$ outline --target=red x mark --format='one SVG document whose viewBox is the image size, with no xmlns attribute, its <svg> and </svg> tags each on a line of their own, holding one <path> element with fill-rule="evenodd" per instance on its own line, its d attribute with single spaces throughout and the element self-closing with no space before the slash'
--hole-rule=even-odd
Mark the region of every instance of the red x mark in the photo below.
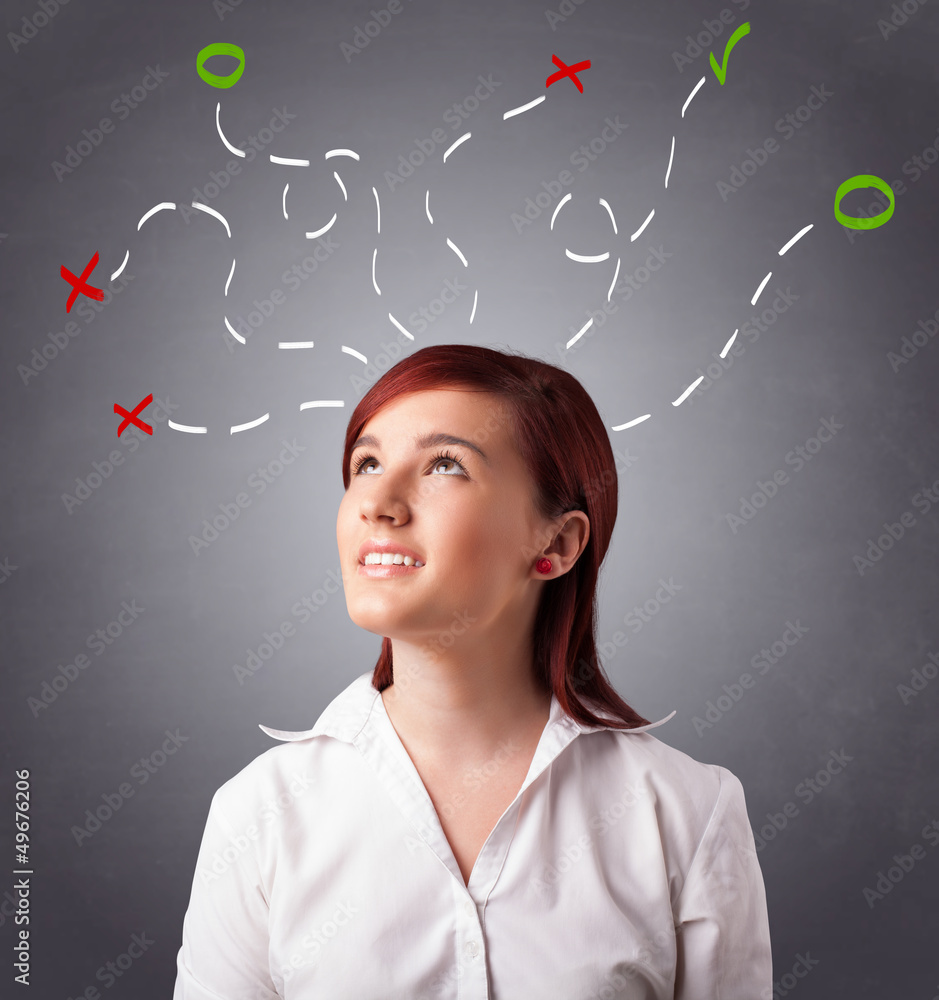
<svg viewBox="0 0 939 1000">
<path fill-rule="evenodd" d="M 132 413 L 130 413 L 118 404 L 114 404 L 114 412 L 126 417 L 121 423 L 117 432 L 119 437 L 124 429 L 132 422 L 143 430 L 148 434 L 152 435 L 153 431 L 151 426 L 136 417 L 146 406 L 153 402 L 153 397 L 150 393 L 146 398 L 139 403 L 134 409 Z"/>
<path fill-rule="evenodd" d="M 60 267 L 60 276 L 72 285 L 73 289 L 67 301 L 66 312 L 70 312 L 71 307 L 80 293 L 98 301 L 103 300 L 104 296 L 103 290 L 87 284 L 85 280 L 97 265 L 100 255 L 96 252 L 87 265 L 81 276 L 77 277 L 64 266 Z"/>
<path fill-rule="evenodd" d="M 546 83 L 546 88 L 551 86 L 554 83 L 567 77 L 571 78 L 581 93 L 583 93 L 583 86 L 575 73 L 591 67 L 591 60 L 586 60 L 569 67 L 555 55 L 553 53 L 552 58 L 553 63 L 559 67 L 559 71 L 548 77 Z"/>
</svg>

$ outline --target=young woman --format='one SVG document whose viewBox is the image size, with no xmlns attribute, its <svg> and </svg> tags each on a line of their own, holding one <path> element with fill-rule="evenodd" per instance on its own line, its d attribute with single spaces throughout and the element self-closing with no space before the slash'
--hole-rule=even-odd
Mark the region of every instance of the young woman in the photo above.
<svg viewBox="0 0 939 1000">
<path fill-rule="evenodd" d="M 179 950 L 175 1000 L 533 1000 L 761 1000 L 772 995 L 771 949 L 764 885 L 739 779 L 722 766 L 700 763 L 648 733 L 672 717 L 649 723 L 619 697 L 598 666 L 594 637 L 596 584 L 617 514 L 617 475 L 606 428 L 584 387 L 568 372 L 529 357 L 464 344 L 424 347 L 389 370 L 360 401 L 347 425 L 337 537 L 346 608 L 353 623 L 383 638 L 378 663 L 333 699 L 308 732 L 261 729 L 283 742 L 262 754 L 218 789 L 211 803 Z"/>
</svg>

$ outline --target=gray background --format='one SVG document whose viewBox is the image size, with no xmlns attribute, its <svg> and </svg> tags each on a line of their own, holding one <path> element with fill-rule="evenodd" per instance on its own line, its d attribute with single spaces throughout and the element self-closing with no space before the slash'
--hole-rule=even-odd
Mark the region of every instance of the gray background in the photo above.
<svg viewBox="0 0 939 1000">
<path fill-rule="evenodd" d="M 755 833 L 792 801 L 799 810 L 762 850 L 777 981 L 806 953 L 819 962 L 791 991 L 802 997 L 933 997 L 939 990 L 937 879 L 939 855 L 922 830 L 939 817 L 935 718 L 939 679 L 906 699 L 898 689 L 939 650 L 936 609 L 939 514 L 919 493 L 939 480 L 934 337 L 895 371 L 888 356 L 939 310 L 936 275 L 939 163 L 914 180 L 910 161 L 937 139 L 939 11 L 929 2 L 885 40 L 876 22 L 892 15 L 887 0 L 766 3 L 584 3 L 552 26 L 542 3 L 407 1 L 360 53 L 342 54 L 379 3 L 243 3 L 227 12 L 208 1 L 123 4 L 71 0 L 16 51 L 8 36 L 0 46 L 3 102 L 0 376 L 4 467 L 0 601 L 3 623 L 3 844 L 11 843 L 14 769 L 29 768 L 32 786 L 32 981 L 36 997 L 71 997 L 96 984 L 107 997 L 169 997 L 199 842 L 213 790 L 273 744 L 256 724 L 300 730 L 377 657 L 381 638 L 354 627 L 338 592 L 302 625 L 290 610 L 338 570 L 335 530 L 345 424 L 373 375 L 343 344 L 374 360 L 397 335 L 387 312 L 404 322 L 455 277 L 469 288 L 405 348 L 460 341 L 515 348 L 567 367 L 585 384 L 609 428 L 649 413 L 650 420 L 609 436 L 621 456 L 620 518 L 602 578 L 599 638 L 615 688 L 650 720 L 678 710 L 654 735 L 700 760 L 726 765 L 742 780 Z M 229 219 L 232 237 L 210 216 L 161 211 L 137 232 L 137 220 L 158 201 L 190 202 L 232 158 L 214 128 L 217 101 L 225 134 L 236 144 L 265 127 L 278 108 L 297 117 L 209 203 Z M 312 248 L 304 236 L 336 214 L 334 253 L 240 346 L 224 331 L 223 315 L 245 317 Z M 846 230 L 832 215 L 837 185 L 862 172 L 905 182 L 892 220 L 869 232 Z M 88 281 L 102 288 L 129 249 L 128 284 L 91 322 L 64 313 L 63 264 L 78 275 L 96 250 L 101 260 Z M 671 406 L 750 316 L 770 307 L 778 288 L 798 296 L 723 372 L 679 406 Z M 208 435 L 181 434 L 158 422 L 133 453 L 112 404 L 130 409 L 151 392 Z M 606 301 L 616 256 L 630 275 L 659 247 L 673 256 L 569 351 L 563 346 Z M 245 74 L 232 89 L 211 88 L 195 73 L 196 52 L 213 41 L 232 41 L 246 50 Z M 567 167 L 574 196 L 549 231 L 551 207 L 518 233 L 510 218 Z M 436 129 L 474 136 L 442 164 L 443 144 L 392 193 L 385 176 Z M 285 620 L 298 630 L 254 675 L 239 683 L 232 668 Z M 70 831 L 124 781 L 135 794 L 80 847 Z M 726 201 L 717 188 L 757 145 L 774 136 L 780 148 Z M 239 518 L 196 554 L 188 539 L 241 492 L 251 499 Z M 734 22 L 681 72 L 672 57 L 727 6 Z M 925 856 L 872 908 L 862 893 L 917 843 Z M 19 369 L 72 318 L 81 330 L 26 385 Z M 155 942 L 109 990 L 95 976 L 142 932 Z M 116 448 L 125 460 L 71 513 L 62 499 Z M 854 559 L 906 511 L 916 522 L 862 575 Z M 115 127 L 60 181 L 52 167 L 106 116 Z M 727 519 L 781 468 L 790 480 L 737 531 Z M 124 600 L 145 610 L 98 656 L 85 638 L 115 619 Z M 834 95 L 787 140 L 775 124 L 824 84 Z M 629 127 L 581 172 L 570 159 L 616 116 Z M 844 426 L 801 470 L 785 461 L 828 418 Z M 790 620 L 809 629 L 764 676 L 750 661 L 781 638 Z M 82 651 L 92 662 L 44 710 L 29 704 Z M 841 749 L 853 760 L 807 803 L 795 790 Z M 582 95 L 568 79 L 544 90 L 553 52 L 568 63 L 590 58 Z M 757 680 L 709 729 L 693 724 L 747 671 Z M 170 75 L 123 119 L 112 110 L 151 67 Z M 187 739 L 142 785 L 130 769 L 161 747 L 169 728 Z M 481 74 L 499 85 L 458 129 L 443 116 L 473 93 Z M 752 30 L 730 53 L 726 85 L 719 86 L 707 60 L 745 20 Z M 260 492 L 250 477 L 277 458 L 288 441 L 304 451 Z M 17 32 L 41 7 L 19 0 L 4 4 L 4 32 Z M 2 914 L 3 982 L 9 977 L 14 925 Z M 844 212 L 868 210 L 874 190 L 846 196 Z M 599 265 L 572 262 L 563 249 L 614 256 Z M 312 159 L 309 169 L 271 165 L 269 154 Z M 270 411 L 266 424 L 231 436 L 227 428 Z M 314 350 L 278 351 L 277 340 L 314 339 Z M 541 106 L 504 121 L 502 113 L 548 93 Z M 775 252 L 808 223 L 815 227 L 781 259 Z M 682 589 L 660 606 L 654 593 L 669 578 Z M 322 157 L 337 146 L 356 149 L 362 160 Z M 344 406 L 298 410 L 312 399 L 344 400 Z M 654 206 L 657 215 L 635 243 L 628 239 Z M 775 273 L 755 307 L 749 300 L 769 269 Z M 677 148 L 667 191 L 663 181 L 673 134 Z M 682 119 L 681 107 L 702 74 L 707 78 Z M 623 619 L 649 601 L 641 629 Z M 614 208 L 620 235 L 614 236 L 600 196 Z M 466 269 L 445 244 L 448 235 L 468 258 Z M 223 293 L 233 254 L 239 260 L 227 299 Z M 381 299 L 370 284 L 374 247 Z M 381 193 L 380 237 L 371 185 Z M 289 222 L 280 206 L 287 179 Z"/>
</svg>

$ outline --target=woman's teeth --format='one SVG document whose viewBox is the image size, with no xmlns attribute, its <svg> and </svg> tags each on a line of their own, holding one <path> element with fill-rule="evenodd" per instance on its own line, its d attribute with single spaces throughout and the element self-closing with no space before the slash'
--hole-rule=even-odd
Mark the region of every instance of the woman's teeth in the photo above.
<svg viewBox="0 0 939 1000">
<path fill-rule="evenodd" d="M 423 567 L 423 563 L 409 556 L 405 556 L 400 553 L 393 553 L 387 552 L 383 553 L 375 552 L 366 554 L 364 561 L 364 565 L 401 565 Z"/>
</svg>

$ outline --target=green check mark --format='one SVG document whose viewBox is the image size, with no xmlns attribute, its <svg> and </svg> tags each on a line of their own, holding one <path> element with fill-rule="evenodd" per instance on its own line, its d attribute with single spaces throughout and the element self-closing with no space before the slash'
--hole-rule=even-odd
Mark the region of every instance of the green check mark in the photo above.
<svg viewBox="0 0 939 1000">
<path fill-rule="evenodd" d="M 719 66 L 713 52 L 710 55 L 710 62 L 713 70 L 721 86 L 723 86 L 726 80 L 727 66 L 730 52 L 741 38 L 750 32 L 750 23 L 746 22 L 737 29 L 729 39 L 725 48 L 723 58 L 723 63 Z"/>
</svg>

